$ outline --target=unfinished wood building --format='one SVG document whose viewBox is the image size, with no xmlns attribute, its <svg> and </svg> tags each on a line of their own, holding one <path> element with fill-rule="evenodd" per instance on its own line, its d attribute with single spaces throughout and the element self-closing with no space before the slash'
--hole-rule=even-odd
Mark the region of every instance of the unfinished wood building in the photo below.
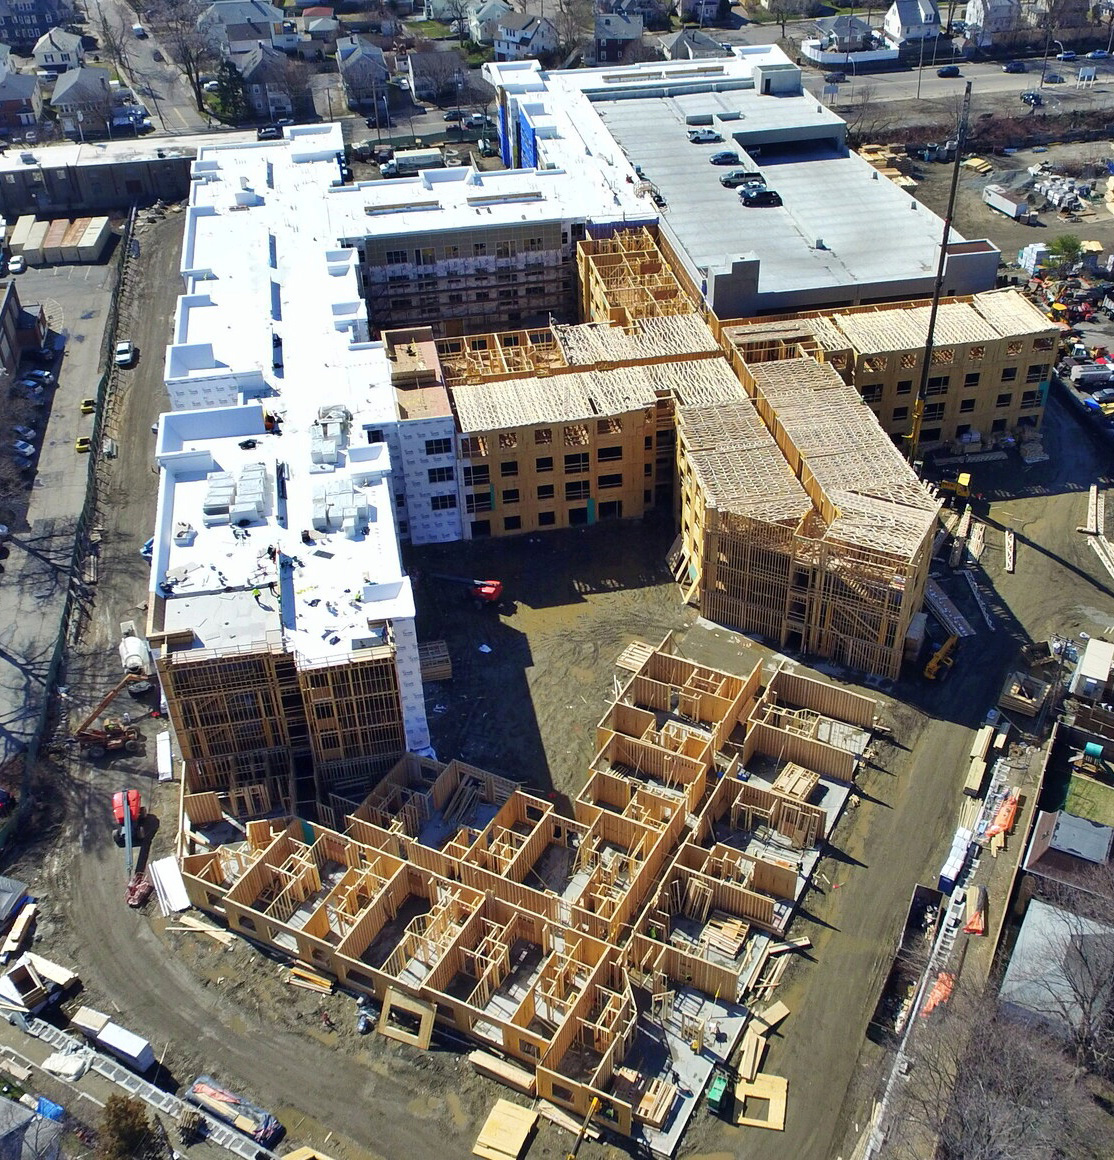
<svg viewBox="0 0 1114 1160">
<path fill-rule="evenodd" d="M 678 408 L 678 467 L 681 483 L 681 530 L 677 573 L 706 617 L 768 639 L 778 647 L 813 655 L 892 680 L 899 675 L 906 633 L 922 603 L 938 506 L 856 395 L 829 366 L 801 357 L 737 366 L 749 399 L 727 408 Z"/>
<path fill-rule="evenodd" d="M 395 652 L 389 640 L 339 661 L 334 657 L 313 662 L 289 650 L 281 640 L 232 650 L 173 649 L 165 642 L 156 663 L 168 711 L 183 761 L 185 786 L 189 792 L 214 791 L 226 798 L 234 817 L 274 811 L 312 813 L 318 800 L 347 787 L 367 784 L 392 766 L 406 746 Z"/>
<path fill-rule="evenodd" d="M 1016 288 L 943 299 L 938 313 L 918 452 L 961 441 L 968 451 L 1041 426 L 1059 330 Z M 913 408 L 922 372 L 930 306 L 922 302 L 898 302 L 803 314 L 791 317 L 724 322 L 721 334 L 742 362 L 755 363 L 808 354 L 833 366 L 863 399 L 888 435 L 899 443 L 911 433 Z"/>
<path fill-rule="evenodd" d="M 183 794 L 180 860 L 189 898 L 243 934 L 390 1006 L 402 994 L 409 1014 L 435 1019 L 530 1070 L 534 1093 L 583 1117 L 598 1097 L 597 1121 L 609 1128 L 673 1150 L 715 1066 L 729 1057 L 742 1032 L 747 992 L 763 977 L 772 940 L 783 935 L 840 807 L 876 716 L 871 699 L 781 670 L 736 677 L 680 658 L 668 636 L 624 686 L 598 727 L 599 752 L 570 818 L 510 781 L 456 761 L 446 764 L 408 754 L 358 804 L 334 793 L 322 813 L 329 826 L 288 819 L 247 820 L 245 841 L 220 845 L 223 801 L 213 791 Z M 672 1084 L 673 1061 L 684 1050 L 692 1091 Z M 636 985 L 653 998 L 647 1011 L 635 1004 Z"/>
</svg>

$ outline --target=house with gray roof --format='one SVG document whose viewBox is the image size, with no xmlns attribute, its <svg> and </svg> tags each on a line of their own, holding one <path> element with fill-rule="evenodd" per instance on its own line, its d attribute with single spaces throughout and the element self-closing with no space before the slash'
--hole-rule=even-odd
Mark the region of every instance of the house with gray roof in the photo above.
<svg viewBox="0 0 1114 1160">
<path fill-rule="evenodd" d="M 376 97 L 385 93 L 389 73 L 382 49 L 357 36 L 340 37 L 336 42 L 338 69 L 344 85 L 349 105 L 353 107 L 374 101 Z"/>
<path fill-rule="evenodd" d="M 85 55 L 82 43 L 82 36 L 55 27 L 38 39 L 35 45 L 32 55 L 37 68 L 59 72 L 78 66 L 83 63 Z"/>
</svg>

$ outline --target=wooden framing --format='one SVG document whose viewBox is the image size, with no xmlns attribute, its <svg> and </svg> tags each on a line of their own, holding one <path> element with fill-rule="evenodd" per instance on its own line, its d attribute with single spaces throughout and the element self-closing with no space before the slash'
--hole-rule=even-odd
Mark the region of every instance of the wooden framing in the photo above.
<svg viewBox="0 0 1114 1160">
<path fill-rule="evenodd" d="M 210 849 L 200 830 L 225 818 L 225 797 L 211 790 L 182 794 L 183 877 L 191 902 L 224 918 L 230 930 L 281 950 L 313 975 L 382 1002 L 381 1030 L 404 1043 L 426 1047 L 436 1019 L 477 1043 L 481 1069 L 582 1119 L 598 1098 L 597 1121 L 622 1135 L 667 1116 L 676 1093 L 632 1076 L 637 984 L 662 1003 L 681 986 L 734 1000 L 759 977 L 763 959 L 745 954 L 754 931 L 784 936 L 798 890 L 804 849 L 822 838 L 827 816 L 808 800 L 818 778 L 842 772 L 860 724 L 876 717 L 870 699 L 778 670 L 764 682 L 760 666 L 740 678 L 680 658 L 669 635 L 643 659 L 598 726 L 600 749 L 570 819 L 509 781 L 463 763 L 403 756 L 357 804 L 333 792 L 327 810 L 340 829 L 300 820 L 257 819 L 245 823 L 245 842 Z M 736 776 L 744 755 L 754 752 L 779 757 L 783 789 Z M 749 853 L 737 838 L 764 826 L 783 836 L 776 854 Z M 417 1032 L 391 1025 L 391 1011 L 420 1020 Z M 792 762 L 808 756 L 815 764 L 787 765 L 782 753 L 794 745 Z M 839 725 L 852 741 L 829 743 Z"/>
<path fill-rule="evenodd" d="M 389 987 L 385 996 L 377 1026 L 377 1031 L 384 1036 L 423 1050 L 429 1048 L 436 1016 L 436 1005 L 420 1001 Z M 419 1030 L 415 1033 L 409 1032 L 391 1023 L 391 1018 L 397 1011 L 416 1017 L 419 1021 Z"/>
</svg>

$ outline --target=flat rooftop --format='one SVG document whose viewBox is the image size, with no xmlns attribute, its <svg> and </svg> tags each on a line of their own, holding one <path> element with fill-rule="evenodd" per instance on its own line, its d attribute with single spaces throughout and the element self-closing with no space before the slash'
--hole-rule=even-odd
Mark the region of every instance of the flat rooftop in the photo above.
<svg viewBox="0 0 1114 1160">
<path fill-rule="evenodd" d="M 195 649 L 223 651 L 280 642 L 310 661 L 342 658 L 357 650 L 387 645 L 382 622 L 415 615 L 410 580 L 402 572 L 394 523 L 389 454 L 385 443 L 349 442 L 344 408 L 324 406 L 324 417 L 284 420 L 280 435 L 268 430 L 261 404 L 169 413 L 161 419 L 156 458 L 162 469 L 152 565 L 153 588 L 164 600 L 162 630 L 172 633 L 193 629 Z"/>
</svg>

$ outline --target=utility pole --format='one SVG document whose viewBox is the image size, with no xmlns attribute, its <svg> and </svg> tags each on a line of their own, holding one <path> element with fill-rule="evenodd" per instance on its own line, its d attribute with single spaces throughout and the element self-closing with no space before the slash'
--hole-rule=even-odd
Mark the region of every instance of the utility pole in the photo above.
<svg viewBox="0 0 1114 1160">
<path fill-rule="evenodd" d="M 913 410 L 913 424 L 910 433 L 905 437 L 908 441 L 907 457 L 910 463 L 915 461 L 922 427 L 929 375 L 931 370 L 935 328 L 946 269 L 947 254 L 954 212 L 961 161 L 967 135 L 972 89 L 972 82 L 968 80 L 965 86 L 965 92 L 956 137 L 956 146 L 949 194 L 932 297 L 922 364 L 917 395 Z"/>
</svg>

